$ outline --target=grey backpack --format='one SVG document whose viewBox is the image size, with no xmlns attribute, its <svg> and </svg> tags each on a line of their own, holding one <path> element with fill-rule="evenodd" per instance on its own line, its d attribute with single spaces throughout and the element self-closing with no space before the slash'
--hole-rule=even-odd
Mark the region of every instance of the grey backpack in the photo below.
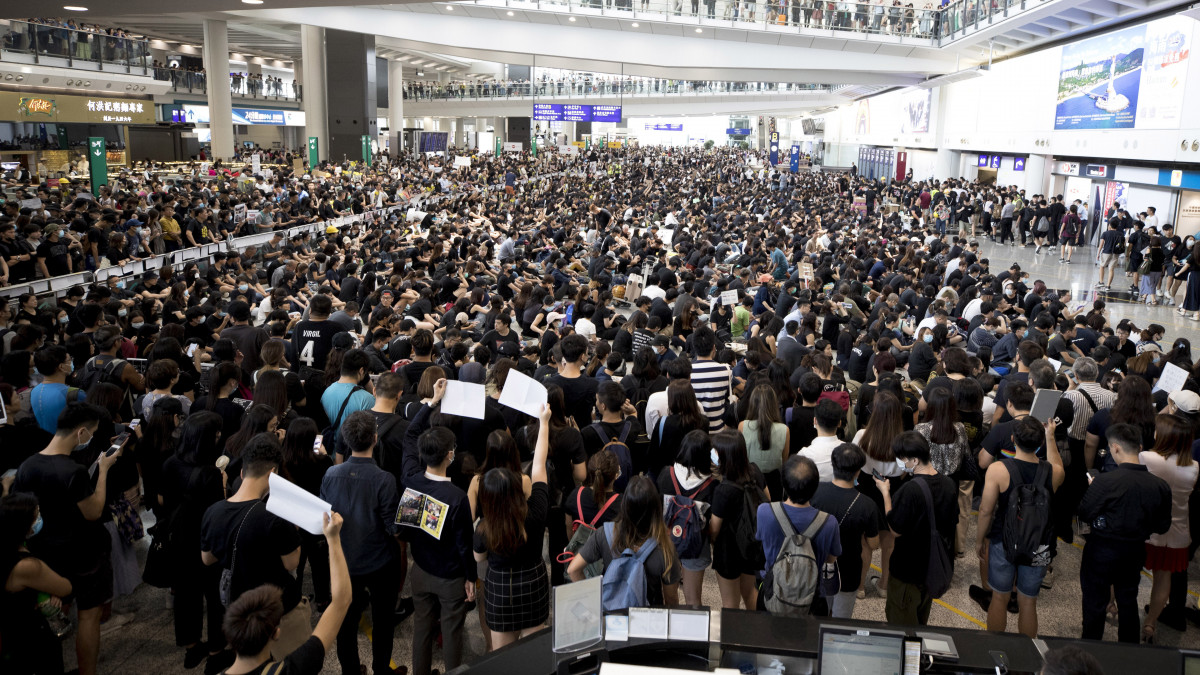
<svg viewBox="0 0 1200 675">
<path fill-rule="evenodd" d="M 817 561 L 812 541 L 827 521 L 829 514 L 819 511 L 809 526 L 801 533 L 797 533 L 780 502 L 773 502 L 770 508 L 784 534 L 784 541 L 763 582 L 762 589 L 765 607 L 770 614 L 777 616 L 803 616 L 808 614 L 815 599 L 820 584 L 822 561 Z"/>
</svg>

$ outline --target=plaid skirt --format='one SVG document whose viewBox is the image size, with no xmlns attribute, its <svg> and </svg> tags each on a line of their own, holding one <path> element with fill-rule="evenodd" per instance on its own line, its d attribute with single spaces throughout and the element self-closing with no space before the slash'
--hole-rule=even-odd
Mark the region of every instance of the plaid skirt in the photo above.
<svg viewBox="0 0 1200 675">
<path fill-rule="evenodd" d="M 550 588 L 545 563 L 540 560 L 532 567 L 498 570 L 489 566 L 484 581 L 484 609 L 489 630 L 501 632 L 513 632 L 543 625 L 548 621 L 550 598 Z"/>
</svg>

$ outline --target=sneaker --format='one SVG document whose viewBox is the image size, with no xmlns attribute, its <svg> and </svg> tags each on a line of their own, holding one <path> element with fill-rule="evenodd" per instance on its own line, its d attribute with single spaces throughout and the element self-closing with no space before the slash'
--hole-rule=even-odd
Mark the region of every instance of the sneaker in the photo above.
<svg viewBox="0 0 1200 675">
<path fill-rule="evenodd" d="M 866 594 L 865 591 L 865 586 L 856 591 L 856 599 L 860 600 L 865 599 Z"/>
<path fill-rule="evenodd" d="M 989 610 L 992 594 L 980 586 L 973 584 L 969 586 L 968 593 L 969 597 L 979 605 L 985 613 Z"/>
<path fill-rule="evenodd" d="M 1064 264 L 1070 265 L 1071 263 L 1071 261 L 1069 259 L 1064 261 Z"/>
<path fill-rule="evenodd" d="M 1053 567 L 1049 567 L 1041 583 L 1041 588 L 1046 589 L 1052 589 L 1053 585 L 1054 577 L 1054 572 Z"/>
<path fill-rule="evenodd" d="M 887 594 L 886 587 L 880 585 L 881 578 L 878 576 L 871 576 L 868 580 L 874 593 L 881 598 L 886 599 Z"/>
<path fill-rule="evenodd" d="M 1059 262 L 1061 264 L 1062 264 L 1066 261 L 1064 259 L 1060 257 Z"/>
<path fill-rule="evenodd" d="M 200 665 L 209 655 L 208 646 L 205 642 L 200 642 L 193 646 L 186 649 L 183 664 L 185 669 L 193 669 Z"/>
</svg>

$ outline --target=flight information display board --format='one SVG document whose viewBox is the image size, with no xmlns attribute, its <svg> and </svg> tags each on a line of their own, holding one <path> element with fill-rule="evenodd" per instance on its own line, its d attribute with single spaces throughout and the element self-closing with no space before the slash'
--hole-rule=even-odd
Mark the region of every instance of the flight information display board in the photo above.
<svg viewBox="0 0 1200 675">
<path fill-rule="evenodd" d="M 574 104 L 533 104 L 533 119 L 540 121 L 610 122 L 619 122 L 622 118 L 622 106 Z"/>
</svg>

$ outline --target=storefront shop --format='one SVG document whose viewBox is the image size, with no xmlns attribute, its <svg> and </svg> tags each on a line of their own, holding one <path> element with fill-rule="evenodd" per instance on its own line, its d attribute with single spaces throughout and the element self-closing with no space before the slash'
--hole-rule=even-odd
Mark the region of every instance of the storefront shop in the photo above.
<svg viewBox="0 0 1200 675">
<path fill-rule="evenodd" d="M 268 149 L 301 147 L 304 140 L 305 112 L 300 110 L 233 107 L 232 112 L 235 144 L 247 147 L 257 146 Z M 207 145 L 211 137 L 209 110 L 209 106 L 184 103 L 162 106 L 162 121 L 167 122 L 194 124 L 201 145 Z"/>
<path fill-rule="evenodd" d="M 89 136 L 105 138 L 109 166 L 127 164 L 128 130 L 130 126 L 155 124 L 153 102 L 147 99 L 83 96 L 48 93 L 0 91 L 0 140 L 15 149 L 0 152 L 0 163 L 18 163 L 36 175 L 50 177 L 67 173 L 72 165 L 78 166 L 84 157 Z"/>
</svg>

